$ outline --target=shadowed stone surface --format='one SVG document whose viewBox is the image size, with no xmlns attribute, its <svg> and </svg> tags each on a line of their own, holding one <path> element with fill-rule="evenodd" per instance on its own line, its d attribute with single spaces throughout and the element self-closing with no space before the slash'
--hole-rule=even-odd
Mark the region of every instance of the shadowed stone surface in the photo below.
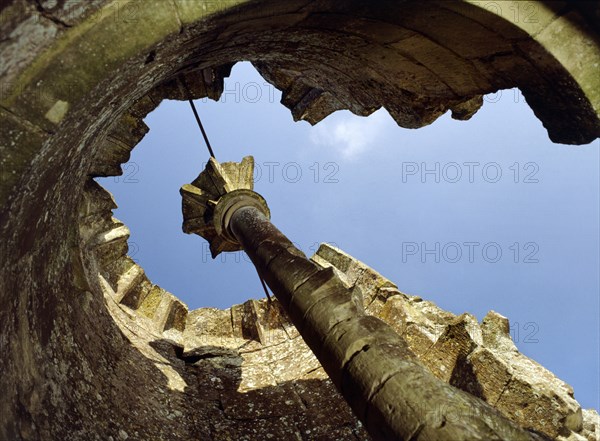
<svg viewBox="0 0 600 441">
<path fill-rule="evenodd" d="M 0 7 L 0 355 L 0 440 L 92 440 L 287 439 L 367 439 L 366 433 L 341 400 L 293 326 L 281 313 L 272 314 L 264 301 L 230 308 L 232 331 L 240 346 L 218 344 L 219 334 L 196 334 L 188 341 L 190 317 L 211 314 L 191 312 L 171 294 L 154 285 L 127 255 L 128 228 L 112 217 L 113 200 L 89 177 L 121 174 L 120 165 L 148 129 L 141 120 L 165 98 L 183 99 L 175 78 L 183 75 L 194 97 L 219 97 L 232 65 L 239 60 L 249 60 L 284 93 L 283 102 L 295 118 L 315 123 L 341 107 L 365 116 L 383 105 L 403 127 L 421 127 L 450 109 L 457 118 L 468 118 L 478 107 L 479 95 L 518 86 L 554 142 L 589 143 L 599 134 L 598 7 L 594 2 L 519 2 L 523 15 L 515 21 L 511 2 L 450 2 L 279 2 L 113 1 L 67 2 L 7 0 Z M 417 297 L 405 296 L 390 282 L 348 256 L 325 249 L 315 261 L 333 265 L 362 296 L 367 313 L 382 317 L 403 337 L 413 352 L 431 365 L 434 375 L 450 375 L 450 382 L 482 398 L 525 427 L 532 427 L 558 439 L 595 441 L 600 431 L 596 411 L 580 410 L 567 386 L 535 363 L 512 350 L 500 318 L 490 316 L 490 331 L 481 323 L 482 345 L 468 318 L 458 318 Z M 266 414 L 270 398 L 285 409 L 285 413 Z M 256 414 L 239 405 L 257 403 Z M 282 390 L 289 394 L 291 405 L 281 401 Z"/>
</svg>

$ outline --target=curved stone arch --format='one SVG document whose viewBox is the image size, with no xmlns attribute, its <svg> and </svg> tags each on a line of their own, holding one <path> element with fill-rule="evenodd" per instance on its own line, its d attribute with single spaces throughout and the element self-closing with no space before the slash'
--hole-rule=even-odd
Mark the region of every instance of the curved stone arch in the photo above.
<svg viewBox="0 0 600 441">
<path fill-rule="evenodd" d="M 70 115 L 85 113 L 78 105 L 86 106 L 103 119 L 113 119 L 153 86 L 202 56 L 201 67 L 244 59 L 257 61 L 261 72 L 287 93 L 283 103 L 293 107 L 294 117 L 316 122 L 332 111 L 345 107 L 358 114 L 368 114 L 384 105 L 401 126 L 415 128 L 431 122 L 448 109 L 457 108 L 456 115 L 467 117 L 476 109 L 475 97 L 504 88 L 520 87 L 556 142 L 579 143 L 592 141 L 599 133 L 597 116 L 599 84 L 592 69 L 586 69 L 582 59 L 592 67 L 600 60 L 598 49 L 589 35 L 572 24 L 581 18 L 566 5 L 557 12 L 538 2 L 528 2 L 534 18 L 504 17 L 515 8 L 515 2 L 457 3 L 429 3 L 403 2 L 393 6 L 383 1 L 368 7 L 352 1 L 336 9 L 329 5 L 312 6 L 307 2 L 288 3 L 284 6 L 269 2 L 240 4 L 226 3 L 232 11 L 213 16 L 194 2 L 183 0 L 172 2 L 153 2 L 149 8 L 134 2 L 109 2 L 60 35 L 56 43 L 38 56 L 4 88 L 2 107 L 23 124 L 31 123 L 30 131 L 42 131 L 35 145 Z M 14 154 L 14 162 L 29 162 L 26 154 Z M 129 82 L 127 90 L 119 89 L 119 82 Z M 312 70 L 304 67 L 306 60 L 316 65 Z M 344 51 L 331 44 L 344 42 Z M 116 106 L 115 96 L 123 100 Z"/>
<path fill-rule="evenodd" d="M 98 0 L 78 9 L 59 1 L 54 9 L 44 9 L 44 2 L 12 2 L 2 12 L 7 34 L 0 47 L 4 63 L 0 116 L 2 175 L 2 267 L 0 333 L 4 357 L 0 361 L 6 398 L 0 406 L 0 413 L 13 422 L 0 428 L 7 439 L 36 439 L 44 433 L 75 440 L 93 430 L 85 424 L 99 414 L 105 417 L 96 434 L 120 433 L 109 417 L 125 426 L 138 428 L 139 436 L 176 436 L 183 439 L 208 427 L 205 420 L 215 409 L 195 397 L 190 401 L 203 407 L 197 419 L 180 428 L 159 416 L 170 405 L 191 420 L 196 409 L 186 402 L 186 388 L 177 378 L 191 385 L 194 376 L 164 341 L 145 351 L 143 358 L 123 341 L 97 291 L 90 286 L 88 257 L 82 250 L 77 211 L 88 176 L 113 173 L 102 162 L 112 154 L 125 156 L 146 131 L 141 120 L 163 97 L 181 99 L 175 79 L 180 73 L 189 79 L 195 96 L 219 97 L 219 82 L 235 60 L 250 59 L 268 81 L 284 91 L 283 104 L 290 108 L 294 117 L 315 123 L 341 107 L 365 116 L 383 105 L 401 126 L 415 128 L 430 123 L 449 109 L 459 119 L 469 118 L 481 104 L 481 94 L 518 86 L 555 142 L 586 143 L 599 135 L 598 108 L 600 87 L 593 68 L 599 64 L 598 37 L 583 18 L 579 8 L 563 2 L 430 2 L 347 2 L 335 9 L 334 2 L 207 2 L 208 9 L 188 0 L 142 2 Z M 526 3 L 541 14 L 537 23 L 510 19 L 506 11 Z M 149 417 L 136 422 L 128 410 L 142 411 L 152 399 L 161 405 L 150 406 Z M 102 397 L 103 390 L 122 387 L 127 393 L 122 397 Z M 18 51 L 28 31 L 34 45 Z M 46 407 L 51 408 L 57 420 L 51 425 Z M 194 82 L 200 71 L 204 80 Z M 69 390 L 68 382 L 80 382 Z"/>
</svg>

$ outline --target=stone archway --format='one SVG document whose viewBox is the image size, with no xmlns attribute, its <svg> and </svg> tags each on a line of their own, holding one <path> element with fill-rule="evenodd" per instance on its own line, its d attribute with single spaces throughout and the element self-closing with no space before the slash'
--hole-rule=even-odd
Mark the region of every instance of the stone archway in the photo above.
<svg viewBox="0 0 600 441">
<path fill-rule="evenodd" d="M 239 398 L 236 391 L 242 378 L 240 353 L 225 347 L 217 361 L 207 361 L 215 351 L 197 351 L 185 363 L 173 342 L 161 334 L 164 330 L 182 331 L 183 310 L 174 299 L 160 297 L 156 310 L 166 301 L 168 308 L 160 317 L 160 333 L 126 316 L 127 309 L 110 306 L 98 278 L 101 274 L 121 300 L 137 303 L 133 282 L 145 282 L 142 274 L 131 266 L 110 266 L 126 253 L 126 229 L 110 224 L 111 201 L 90 180 L 90 176 L 114 175 L 147 130 L 141 119 L 165 98 L 183 99 L 175 78 L 183 73 L 195 96 L 219 97 L 223 78 L 237 60 L 251 60 L 267 80 L 284 92 L 282 101 L 296 118 L 315 123 L 339 108 L 366 116 L 383 105 L 402 127 L 420 128 L 450 109 L 457 119 L 468 119 L 481 105 L 481 94 L 518 86 L 554 141 L 577 144 L 591 141 L 600 134 L 600 86 L 596 75 L 600 57 L 597 10 L 582 2 L 371 2 L 287 2 L 259 1 L 199 2 L 191 0 L 153 1 L 94 1 L 81 6 L 68 1 L 14 1 L 2 8 L 0 127 L 2 264 L 0 322 L 2 391 L 0 435 L 7 439 L 104 439 L 108 436 L 139 439 L 225 439 L 254 425 L 281 437 L 298 429 L 315 430 L 323 421 L 310 420 L 308 412 L 272 414 L 228 413 L 221 400 L 205 392 L 211 381 L 224 383 L 223 389 L 233 391 L 230 410 L 242 403 L 273 404 L 292 387 L 287 382 Z M 320 378 L 307 380 L 293 405 L 304 410 L 334 396 L 333 390 L 316 396 L 311 392 L 324 386 Z M 349 414 L 336 423 L 343 439 L 364 435 Z M 239 335 L 260 346 L 262 331 L 240 318 Z M 249 304 L 240 316 L 262 317 L 261 305 Z M 89 246 L 103 234 L 110 250 L 98 257 L 99 242 Z M 223 322 L 215 312 L 215 327 Z"/>
</svg>

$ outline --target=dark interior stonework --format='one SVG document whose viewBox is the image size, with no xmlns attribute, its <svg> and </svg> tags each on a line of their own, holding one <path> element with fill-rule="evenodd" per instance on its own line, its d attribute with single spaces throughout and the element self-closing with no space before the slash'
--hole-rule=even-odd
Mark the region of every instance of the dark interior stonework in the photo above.
<svg viewBox="0 0 600 441">
<path fill-rule="evenodd" d="M 175 297 L 151 282 L 127 255 L 128 228 L 110 216 L 115 201 L 91 178 L 118 175 L 132 150 L 148 130 L 142 119 L 164 99 L 184 99 L 177 80 L 183 75 L 194 96 L 218 99 L 233 63 L 250 60 L 266 79 L 283 92 L 282 102 L 296 119 L 316 123 L 337 109 L 346 109 L 365 116 L 384 106 L 401 127 L 420 128 L 450 110 L 456 119 L 468 119 L 481 107 L 483 94 L 518 86 L 555 143 L 585 144 L 600 136 L 599 8 L 594 2 L 520 1 L 516 16 L 513 2 L 420 1 L 249 1 L 143 0 L 121 1 L 7 0 L 0 7 L 0 235 L 0 391 L 0 440 L 116 440 L 369 439 L 283 312 L 252 300 L 224 311 L 207 308 L 191 311 Z M 481 398 L 524 427 L 561 440 L 596 440 L 599 433 L 597 412 L 579 407 L 569 386 L 515 350 L 502 317 L 491 312 L 483 323 L 465 327 L 469 315 L 456 317 L 423 300 L 401 294 L 393 284 L 341 251 L 323 247 L 313 259 L 322 266 L 333 266 L 368 298 L 367 312 L 390 322 L 436 376 Z"/>
</svg>

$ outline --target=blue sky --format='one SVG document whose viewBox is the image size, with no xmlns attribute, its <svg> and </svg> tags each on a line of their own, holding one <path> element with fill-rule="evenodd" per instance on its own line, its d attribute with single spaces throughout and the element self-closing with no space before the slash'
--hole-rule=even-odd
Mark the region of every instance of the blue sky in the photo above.
<svg viewBox="0 0 600 441">
<path fill-rule="evenodd" d="M 431 300 L 454 313 L 470 312 L 480 319 L 491 309 L 510 318 L 513 337 L 519 349 L 572 385 L 582 406 L 599 408 L 599 305 L 599 139 L 586 146 L 554 145 L 517 90 L 507 90 L 485 97 L 484 107 L 468 122 L 459 122 L 445 115 L 429 126 L 418 130 L 400 129 L 383 108 L 366 119 L 344 111 L 333 114 L 314 127 L 305 122 L 294 123 L 289 111 L 279 103 L 281 93 L 266 83 L 248 62 L 235 65 L 219 103 L 207 99 L 195 101 L 219 162 L 240 160 L 245 155 L 255 156 L 255 189 L 266 198 L 272 213 L 272 220 L 306 255 L 312 255 L 320 242 L 331 242 L 391 279 L 401 291 Z M 194 180 L 209 157 L 187 102 L 164 101 L 146 120 L 151 130 L 133 152 L 122 176 L 98 181 L 113 193 L 119 206 L 114 215 L 131 228 L 130 253 L 143 266 L 151 280 L 181 298 L 191 309 L 207 306 L 224 308 L 264 295 L 253 265 L 241 253 L 227 254 L 212 261 L 206 242 L 198 236 L 183 234 L 179 187 Z"/>
</svg>

